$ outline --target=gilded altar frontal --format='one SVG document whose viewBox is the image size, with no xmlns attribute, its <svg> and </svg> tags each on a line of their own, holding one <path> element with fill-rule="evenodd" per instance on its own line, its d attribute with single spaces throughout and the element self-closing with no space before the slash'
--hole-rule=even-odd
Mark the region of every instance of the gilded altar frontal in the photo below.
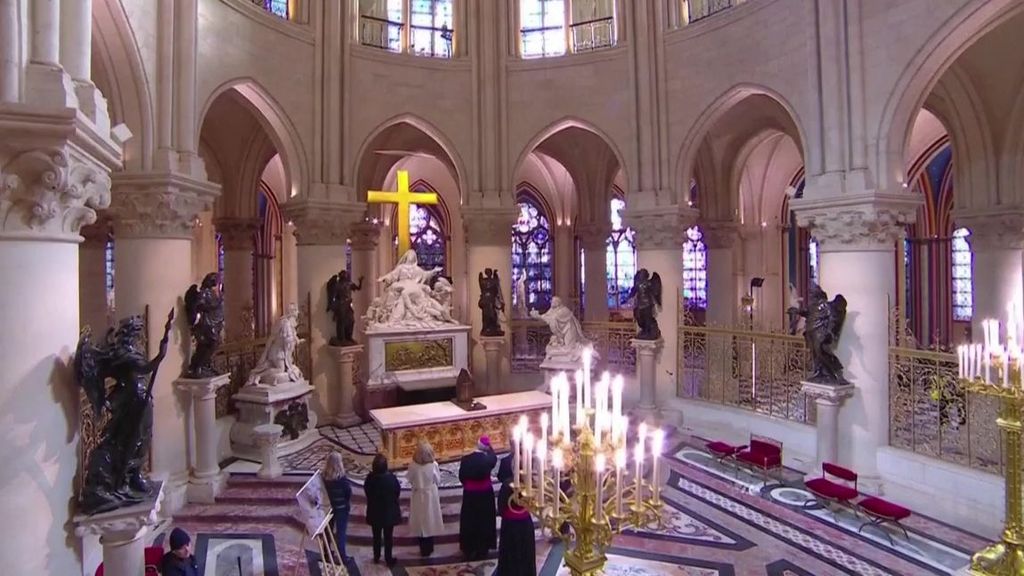
<svg viewBox="0 0 1024 576">
<path fill-rule="evenodd" d="M 389 372 L 450 367 L 454 365 L 453 355 L 454 343 L 452 337 L 443 339 L 389 342 L 385 343 L 385 370 Z"/>
</svg>

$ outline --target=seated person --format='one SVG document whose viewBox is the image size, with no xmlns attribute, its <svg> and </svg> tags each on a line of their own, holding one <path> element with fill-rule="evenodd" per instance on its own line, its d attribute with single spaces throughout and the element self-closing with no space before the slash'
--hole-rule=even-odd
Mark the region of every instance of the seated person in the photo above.
<svg viewBox="0 0 1024 576">
<path fill-rule="evenodd" d="M 177 527 L 171 531 L 169 539 L 170 550 L 163 556 L 160 573 L 164 576 L 200 576 L 197 562 L 191 550 L 191 539 L 187 532 Z"/>
</svg>

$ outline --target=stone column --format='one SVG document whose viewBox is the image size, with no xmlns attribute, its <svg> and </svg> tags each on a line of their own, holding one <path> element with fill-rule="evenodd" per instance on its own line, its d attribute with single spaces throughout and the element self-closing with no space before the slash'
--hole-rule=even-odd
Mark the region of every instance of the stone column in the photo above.
<svg viewBox="0 0 1024 576">
<path fill-rule="evenodd" d="M 304 199 L 295 199 L 285 204 L 284 209 L 288 219 L 294 222 L 297 245 L 299 310 L 309 314 L 308 322 L 311 331 L 310 342 L 310 352 L 312 360 L 312 374 L 304 374 L 314 387 L 316 396 L 311 404 L 321 416 L 329 416 L 328 376 L 335 371 L 335 363 L 328 350 L 328 344 L 336 329 L 331 315 L 327 312 L 326 281 L 345 266 L 346 244 L 349 226 L 363 220 L 364 204 L 349 205 Z M 306 311 L 307 295 L 310 306 Z"/>
<path fill-rule="evenodd" d="M 19 6 L 21 2 L 17 0 L 0 0 L 0 102 L 18 102 L 20 98 L 21 74 L 23 62 L 19 29 L 20 23 Z"/>
<path fill-rule="evenodd" d="M 355 362 L 357 358 L 363 355 L 364 345 L 343 346 L 328 346 L 337 368 L 331 405 L 332 422 L 341 428 L 361 423 L 361 419 L 356 413 L 354 405 L 356 374 L 357 366 Z"/>
<path fill-rule="evenodd" d="M 476 387 L 475 396 L 495 395 L 503 393 L 500 383 L 501 382 L 502 358 L 501 352 L 507 338 L 506 336 L 477 336 L 476 340 L 482 347 L 484 351 L 485 361 L 484 377 L 481 382 L 478 375 L 475 383 Z"/>
<path fill-rule="evenodd" d="M 636 232 L 638 269 L 645 268 L 652 272 L 657 271 L 662 279 L 663 289 L 662 307 L 658 317 L 664 343 L 656 356 L 655 369 L 656 404 L 663 405 L 665 400 L 676 395 L 678 340 L 678 320 L 682 301 L 681 290 L 682 258 L 681 252 L 684 232 L 696 219 L 696 211 L 692 209 L 678 210 L 674 207 L 666 207 L 658 213 L 644 212 L 629 212 L 627 207 L 626 221 Z"/>
<path fill-rule="evenodd" d="M 820 283 L 830 299 L 841 293 L 848 303 L 846 320 L 836 353 L 845 367 L 845 377 L 856 386 L 858 392 L 839 415 L 839 426 L 844 432 L 839 444 L 839 462 L 858 471 L 867 486 L 878 482 L 877 450 L 888 443 L 889 427 L 889 371 L 888 367 L 889 305 L 895 301 L 895 246 L 903 238 L 906 224 L 913 221 L 920 200 L 905 194 L 874 193 L 850 199 L 800 199 L 793 201 L 798 225 L 810 228 L 818 242 L 821 267 Z"/>
<path fill-rule="evenodd" d="M 647 340 L 631 339 L 631 345 L 636 351 L 636 374 L 637 382 L 640 388 L 640 397 L 635 412 L 641 419 L 657 415 L 656 368 L 658 353 L 663 344 L 663 340 Z"/>
<path fill-rule="evenodd" d="M 230 374 L 224 374 L 213 378 L 195 379 L 180 378 L 175 381 L 175 386 L 190 394 L 192 399 L 195 449 L 195 459 L 187 491 L 188 502 L 212 503 L 223 488 L 226 481 L 226 476 L 219 467 L 218 440 L 216 425 L 216 404 L 217 390 L 230 382 Z"/>
<path fill-rule="evenodd" d="M 104 576 L 139 576 L 144 574 L 145 565 L 144 556 L 145 543 L 144 537 L 150 527 L 156 525 L 164 496 L 163 486 L 158 485 L 155 497 L 136 505 L 90 516 L 79 515 L 74 518 L 76 536 L 82 537 L 89 535 L 98 535 L 103 551 L 103 562 Z"/>
<path fill-rule="evenodd" d="M 607 226 L 590 225 L 577 228 L 577 233 L 584 255 L 584 313 L 583 320 L 602 322 L 609 320 L 609 309 L 607 299 L 607 273 L 606 244 L 609 232 Z"/>
<path fill-rule="evenodd" d="M 254 235 L 260 223 L 258 219 L 242 218 L 219 218 L 214 221 L 215 230 L 220 233 L 224 248 L 224 276 L 222 280 L 224 287 L 225 321 L 225 339 L 232 340 L 249 338 L 254 334 L 253 272 Z"/>
<path fill-rule="evenodd" d="M 482 210 L 464 209 L 463 216 L 467 246 L 467 274 L 469 314 L 471 329 L 471 337 L 476 338 L 482 327 L 482 318 L 477 304 L 480 296 L 478 277 L 486 268 L 496 269 L 500 275 L 503 298 L 506 303 L 511 303 L 511 230 L 518 213 L 514 210 Z M 486 366 L 486 352 L 479 341 L 473 347 L 470 363 L 475 375 L 482 374 Z M 510 363 L 504 360 L 501 364 L 501 375 L 510 374 Z M 509 329 L 507 322 L 500 327 L 507 333 Z M 511 312 L 507 308 L 505 316 L 506 320 Z"/>
<path fill-rule="evenodd" d="M 81 233 L 85 240 L 79 246 L 79 294 L 80 322 L 81 326 L 89 326 L 97 336 L 104 334 L 109 324 L 109 308 L 107 298 L 106 273 L 106 247 L 109 236 L 109 222 L 103 221 L 91 226 L 83 227 Z"/>
<path fill-rule="evenodd" d="M 727 327 L 735 325 L 739 303 L 739 290 L 736 283 L 735 247 L 739 239 L 738 227 L 735 223 L 722 221 L 714 221 L 701 224 L 704 241 L 707 247 L 707 283 L 708 305 L 706 315 L 706 324 Z"/>
<path fill-rule="evenodd" d="M 971 233 L 968 239 L 972 253 L 974 300 L 974 309 L 972 317 L 972 333 L 976 341 L 982 340 L 981 322 L 989 318 L 994 318 L 1005 324 L 1007 317 L 1007 303 L 1012 302 L 1022 305 L 1022 248 L 1024 244 L 1024 213 L 1012 212 L 1001 214 L 956 216 L 957 225 L 969 227 Z"/>
<path fill-rule="evenodd" d="M 365 323 L 361 318 L 377 293 L 378 287 L 377 278 L 382 275 L 378 266 L 377 249 L 381 235 L 381 224 L 367 220 L 353 224 L 349 236 L 349 240 L 352 251 L 352 274 L 355 280 L 362 278 L 363 282 L 361 290 L 354 293 L 353 305 L 356 315 L 354 336 L 357 340 L 361 340 L 365 329 Z"/>
<path fill-rule="evenodd" d="M 840 385 L 836 386 L 803 381 L 801 391 L 806 395 L 814 399 L 816 406 L 817 458 L 814 466 L 807 471 L 809 477 L 820 475 L 822 462 L 839 463 L 839 444 L 838 440 L 839 410 L 843 402 L 854 394 L 854 387 L 850 385 Z"/>
<path fill-rule="evenodd" d="M 207 209 L 220 191 L 217 185 L 173 173 L 144 173 L 127 172 L 115 174 L 112 212 L 114 221 L 116 274 L 115 279 L 115 302 L 118 318 L 144 314 L 148 306 L 149 313 L 147 331 L 150 357 L 156 353 L 156 346 L 161 338 L 168 311 L 175 309 L 176 320 L 172 329 L 168 351 L 153 387 L 153 432 L 151 444 L 152 471 L 155 477 L 165 479 L 165 511 L 172 515 L 184 504 L 189 468 L 185 410 L 189 404 L 187 394 L 176 395 L 172 383 L 186 367 L 191 340 L 182 304 L 183 293 L 200 278 L 192 269 L 192 228 L 199 212 Z"/>
<path fill-rule="evenodd" d="M 278 456 L 278 445 L 283 429 L 282 425 L 274 424 L 264 424 L 252 428 L 255 441 L 260 450 L 261 458 L 261 466 L 257 473 L 258 478 L 271 479 L 281 476 L 283 472 Z"/>
<path fill-rule="evenodd" d="M 16 572 L 28 574 L 81 574 L 80 558 L 66 540 L 79 456 L 79 393 L 71 367 L 79 333 L 79 227 L 96 222 L 95 210 L 107 207 L 110 201 L 109 169 L 119 162 L 120 150 L 80 117 L 62 111 L 51 116 L 43 109 L 31 118 L 0 103 L 0 180 L 6 184 L 0 206 L 0 315 L 7 329 L 0 333 L 0 361 L 5 375 L 0 380 L 0 417 L 6 440 L 0 444 L 0 459 L 6 470 L 0 477 L 0 516 L 9 520 L 0 531 L 0 558 Z"/>
<path fill-rule="evenodd" d="M 60 0 L 60 43 L 59 48 L 60 60 L 66 72 L 77 82 L 91 82 L 91 50 L 92 0 Z"/>
</svg>

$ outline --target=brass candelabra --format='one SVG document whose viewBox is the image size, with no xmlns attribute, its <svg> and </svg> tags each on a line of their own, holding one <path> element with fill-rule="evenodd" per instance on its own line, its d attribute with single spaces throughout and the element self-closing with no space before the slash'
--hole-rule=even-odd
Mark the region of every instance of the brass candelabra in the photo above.
<svg viewBox="0 0 1024 576">
<path fill-rule="evenodd" d="M 605 553 L 616 534 L 627 528 L 640 528 L 661 523 L 661 502 L 658 477 L 664 434 L 659 429 L 648 434 L 646 424 L 639 424 L 633 446 L 633 470 L 631 476 L 627 471 L 627 419 L 621 415 L 621 376 L 609 384 L 610 379 L 606 374 L 591 395 L 589 377 L 577 373 L 576 425 L 570 428 L 568 382 L 564 375 L 552 381 L 552 434 L 548 434 L 549 414 L 541 414 L 540 435 L 535 439 L 524 416 L 513 432 L 514 486 L 513 498 L 516 504 L 529 510 L 545 530 L 561 538 L 566 545 L 564 561 L 573 576 L 593 576 L 601 573 L 607 559 Z M 648 435 L 650 440 L 651 474 L 650 481 L 644 480 L 644 462 L 647 455 Z M 611 409 L 608 403 L 609 390 L 612 398 Z"/>
</svg>

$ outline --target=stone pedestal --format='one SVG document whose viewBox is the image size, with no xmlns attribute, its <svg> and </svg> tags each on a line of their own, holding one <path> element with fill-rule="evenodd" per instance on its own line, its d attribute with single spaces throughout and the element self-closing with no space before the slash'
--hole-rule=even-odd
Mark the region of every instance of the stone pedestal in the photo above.
<svg viewBox="0 0 1024 576">
<path fill-rule="evenodd" d="M 575 362 L 545 359 L 540 366 L 544 373 L 544 384 L 536 390 L 550 394 L 550 385 L 553 379 L 560 373 L 564 372 L 569 376 L 570 386 L 570 394 L 574 394 L 575 388 L 572 384 L 574 371 L 582 369 L 582 362 Z"/>
<path fill-rule="evenodd" d="M 282 475 L 283 471 L 278 458 L 278 446 L 283 430 L 282 426 L 275 424 L 263 424 L 253 428 L 252 432 L 254 440 L 260 452 L 261 467 L 257 473 L 257 477 L 268 479 L 276 478 Z"/>
<path fill-rule="evenodd" d="M 833 385 L 810 382 L 802 382 L 801 392 L 814 398 L 816 406 L 816 423 L 817 441 L 816 462 L 814 467 L 807 472 L 810 477 L 820 475 L 821 465 L 824 462 L 838 463 L 838 434 L 839 410 L 844 400 L 853 396 L 855 388 L 852 384 L 842 385 Z"/>
<path fill-rule="evenodd" d="M 656 377 L 657 355 L 659 350 L 663 343 L 662 339 L 654 340 L 631 339 L 631 345 L 636 351 L 636 374 L 640 389 L 640 399 L 633 412 L 642 418 L 646 418 L 658 415 L 656 388 Z"/>
<path fill-rule="evenodd" d="M 212 378 L 196 379 L 180 378 L 175 381 L 175 387 L 190 392 L 192 400 L 195 450 L 196 459 L 192 468 L 186 493 L 189 502 L 212 503 L 225 485 L 227 475 L 221 471 L 219 464 L 216 428 L 216 393 L 219 388 L 230 383 L 230 374 L 224 374 Z"/>
<path fill-rule="evenodd" d="M 73 520 L 76 536 L 83 537 L 89 535 L 99 535 L 103 551 L 103 566 L 105 576 L 141 576 L 144 572 L 144 553 L 145 543 L 143 538 L 148 528 L 157 524 L 157 517 L 164 496 L 162 483 L 154 483 L 154 496 L 136 505 L 104 513 L 89 515 L 76 515 Z"/>
<path fill-rule="evenodd" d="M 454 325 L 417 329 L 406 329 L 370 328 L 365 333 L 369 364 L 367 388 L 371 390 L 376 387 L 397 386 L 405 390 L 417 390 L 448 387 L 454 387 L 458 375 L 462 369 L 468 368 L 469 347 L 468 342 L 469 326 Z"/>
<path fill-rule="evenodd" d="M 506 339 L 506 336 L 477 336 L 477 342 L 483 347 L 485 354 L 485 376 L 483 381 L 475 391 L 475 395 L 481 396 L 499 394 L 502 392 L 500 382 L 502 358 L 501 351 Z"/>
<path fill-rule="evenodd" d="M 284 455 L 305 447 L 316 438 L 317 415 L 308 405 L 314 389 L 306 380 L 271 385 L 265 384 L 246 386 L 232 397 L 239 412 L 238 421 L 232 426 L 230 437 L 234 454 L 240 457 L 255 460 L 262 456 L 256 440 L 254 428 L 266 424 L 279 424 L 282 429 L 279 435 L 276 449 Z"/>
<path fill-rule="evenodd" d="M 331 413 L 333 424 L 343 427 L 359 424 L 362 419 L 355 413 L 354 402 L 357 363 L 356 362 L 357 356 L 362 354 L 365 346 L 359 345 L 349 346 L 329 346 L 330 353 L 335 362 L 337 369 L 337 377 L 331 396 Z"/>
</svg>

